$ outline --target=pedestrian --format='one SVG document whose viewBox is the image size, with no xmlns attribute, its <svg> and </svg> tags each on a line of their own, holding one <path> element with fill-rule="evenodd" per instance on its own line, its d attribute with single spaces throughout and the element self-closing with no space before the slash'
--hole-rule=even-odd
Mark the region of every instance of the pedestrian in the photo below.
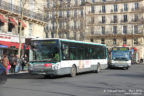
<svg viewBox="0 0 144 96">
<path fill-rule="evenodd" d="M 15 69 L 17 61 L 16 56 L 13 55 L 15 54 L 12 54 L 9 59 L 10 64 L 11 66 L 11 70 L 10 68 L 11 72 L 11 73 L 15 73 Z"/>
<path fill-rule="evenodd" d="M 16 56 L 16 63 L 15 72 L 19 72 L 20 70 L 21 63 L 21 59 L 17 54 Z"/>
<path fill-rule="evenodd" d="M 21 63 L 22 71 L 24 71 L 24 68 L 26 64 L 26 61 L 23 55 L 21 59 L 23 61 Z"/>
<path fill-rule="evenodd" d="M 8 60 L 7 55 L 4 55 L 2 59 L 2 64 L 5 68 L 7 71 L 8 72 L 8 70 L 7 70 L 9 65 L 9 58 Z"/>
</svg>

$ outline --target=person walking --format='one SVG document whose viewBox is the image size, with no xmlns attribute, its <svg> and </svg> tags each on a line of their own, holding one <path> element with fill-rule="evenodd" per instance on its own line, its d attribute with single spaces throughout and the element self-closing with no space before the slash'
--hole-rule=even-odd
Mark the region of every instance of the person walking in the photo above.
<svg viewBox="0 0 144 96">
<path fill-rule="evenodd" d="M 17 61 L 16 56 L 15 58 L 14 54 L 12 54 L 9 60 L 11 67 L 11 73 L 15 73 L 15 69 Z"/>
<path fill-rule="evenodd" d="M 7 68 L 8 69 L 9 62 L 9 58 L 8 60 L 7 55 L 4 55 L 2 59 L 2 64 L 5 68 L 7 71 L 8 72 Z"/>
<path fill-rule="evenodd" d="M 23 55 L 21 59 L 22 59 L 21 68 L 22 66 L 22 71 L 24 71 L 24 69 L 26 62 L 24 57 Z"/>
</svg>

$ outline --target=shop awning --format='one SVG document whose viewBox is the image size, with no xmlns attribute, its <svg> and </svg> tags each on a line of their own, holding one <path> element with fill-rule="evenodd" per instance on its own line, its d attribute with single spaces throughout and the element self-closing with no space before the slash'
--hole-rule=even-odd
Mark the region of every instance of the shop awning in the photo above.
<svg viewBox="0 0 144 96">
<path fill-rule="evenodd" d="M 13 42 L 1 41 L 0 40 L 0 45 L 3 46 L 7 46 L 7 48 L 14 48 L 18 49 L 19 47 L 19 43 Z M 22 43 L 21 48 L 22 49 L 24 49 L 24 43 Z M 29 48 L 29 46 L 26 46 L 25 49 L 28 50 Z"/>
<path fill-rule="evenodd" d="M 17 25 L 16 21 L 11 17 L 9 17 L 10 22 L 15 26 L 16 25 Z"/>
<path fill-rule="evenodd" d="M 8 48 L 8 46 L 4 45 L 0 45 L 0 48 Z"/>
<path fill-rule="evenodd" d="M 6 22 L 5 17 L 4 19 L 3 15 L 0 14 L 0 21 L 4 23 Z"/>
<path fill-rule="evenodd" d="M 20 23 L 22 23 L 22 27 L 26 27 L 26 25 L 23 21 L 19 20 L 17 21 Z"/>
</svg>

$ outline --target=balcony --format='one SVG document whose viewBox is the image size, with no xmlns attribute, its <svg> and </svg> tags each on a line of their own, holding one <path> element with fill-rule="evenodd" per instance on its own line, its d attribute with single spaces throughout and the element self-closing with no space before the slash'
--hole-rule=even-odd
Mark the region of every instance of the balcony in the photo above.
<svg viewBox="0 0 144 96">
<path fill-rule="evenodd" d="M 111 23 L 118 23 L 118 21 L 116 20 L 112 20 Z"/>
<path fill-rule="evenodd" d="M 7 11 L 14 14 L 20 15 L 21 13 L 21 7 L 8 3 L 4 1 L 2 1 L 0 5 L 0 11 L 7 12 Z M 47 22 L 47 20 L 45 16 L 39 13 L 37 13 L 27 9 L 24 9 L 24 18 L 26 16 L 33 19 L 39 20 L 45 22 Z"/>
<path fill-rule="evenodd" d="M 144 0 L 116 0 L 118 1 L 114 0 L 107 0 L 106 2 L 100 1 L 95 2 L 94 5 L 102 5 L 106 4 L 104 5 L 109 4 L 114 4 L 112 3 L 118 4 L 122 3 L 135 2 L 139 2 Z"/>
<path fill-rule="evenodd" d="M 144 30 L 139 30 L 138 32 L 133 34 L 132 32 L 134 32 L 132 30 L 128 30 L 127 33 L 127 34 L 120 33 L 112 34 L 114 33 L 110 31 L 106 31 L 105 34 L 102 34 L 101 31 L 94 32 L 94 34 L 90 34 L 90 31 L 86 33 L 87 38 L 124 38 L 122 37 L 128 38 L 132 38 L 136 37 L 134 38 L 139 37 L 143 37 L 144 36 L 143 31 Z"/>
</svg>

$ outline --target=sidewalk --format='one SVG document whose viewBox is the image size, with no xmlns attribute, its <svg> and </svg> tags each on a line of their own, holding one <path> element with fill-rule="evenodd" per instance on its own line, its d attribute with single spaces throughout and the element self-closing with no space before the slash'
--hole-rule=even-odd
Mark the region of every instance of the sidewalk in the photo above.
<svg viewBox="0 0 144 96">
<path fill-rule="evenodd" d="M 9 73 L 6 75 L 18 74 L 28 73 L 27 69 L 26 71 L 21 71 L 14 73 Z"/>
</svg>

